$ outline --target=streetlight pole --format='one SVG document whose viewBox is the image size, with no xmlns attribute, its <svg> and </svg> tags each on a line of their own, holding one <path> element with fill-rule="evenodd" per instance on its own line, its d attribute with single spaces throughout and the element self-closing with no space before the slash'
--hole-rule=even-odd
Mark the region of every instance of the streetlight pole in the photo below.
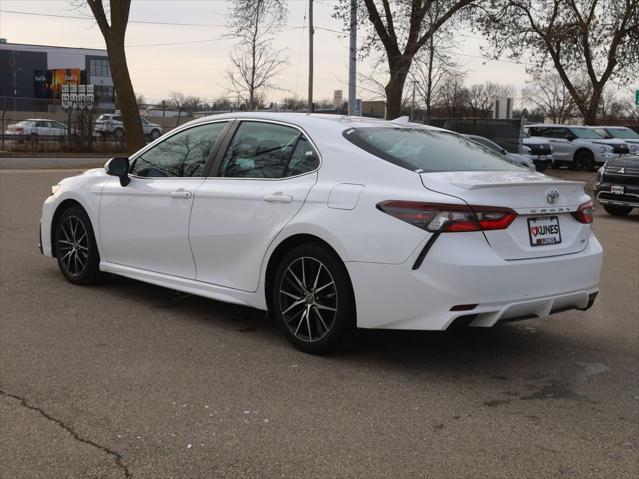
<svg viewBox="0 0 639 479">
<path fill-rule="evenodd" d="M 313 0 L 309 0 L 309 71 L 308 94 L 308 113 L 313 113 L 314 109 L 313 104 L 313 37 L 314 33 L 313 24 Z"/>
<path fill-rule="evenodd" d="M 350 19 L 349 65 L 348 108 L 348 115 L 352 116 L 356 114 L 357 107 L 356 92 L 356 79 L 357 33 L 357 0 L 351 0 Z"/>
</svg>

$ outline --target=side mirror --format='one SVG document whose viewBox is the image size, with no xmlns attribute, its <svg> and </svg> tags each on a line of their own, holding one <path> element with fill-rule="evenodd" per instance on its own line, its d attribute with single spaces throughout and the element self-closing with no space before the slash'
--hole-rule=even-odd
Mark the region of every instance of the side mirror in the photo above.
<svg viewBox="0 0 639 479">
<path fill-rule="evenodd" d="M 128 175 L 129 167 L 129 159 L 125 157 L 116 157 L 109 160 L 105 165 L 105 170 L 108 175 L 115 176 L 119 177 L 121 186 L 126 186 L 130 183 L 130 179 Z"/>
<path fill-rule="evenodd" d="M 508 151 L 506 149 L 502 148 L 501 151 L 502 155 L 507 155 L 508 153 Z"/>
</svg>

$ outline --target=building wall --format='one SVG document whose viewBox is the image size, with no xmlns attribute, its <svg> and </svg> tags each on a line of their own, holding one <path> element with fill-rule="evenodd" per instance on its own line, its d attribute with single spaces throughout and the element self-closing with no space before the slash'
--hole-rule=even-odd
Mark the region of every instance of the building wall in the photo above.
<svg viewBox="0 0 639 479">
<path fill-rule="evenodd" d="M 111 76 L 104 75 L 91 77 L 88 73 L 91 60 L 108 60 L 107 50 L 58 47 L 52 46 L 0 43 L 0 110 L 5 106 L 10 110 L 38 112 L 58 109 L 58 101 L 44 101 L 34 99 L 34 74 L 35 70 L 79 69 L 87 72 L 86 77 L 87 82 L 106 88 L 114 88 Z M 96 103 L 96 109 L 111 110 L 115 107 L 114 101 L 106 102 Z"/>
</svg>

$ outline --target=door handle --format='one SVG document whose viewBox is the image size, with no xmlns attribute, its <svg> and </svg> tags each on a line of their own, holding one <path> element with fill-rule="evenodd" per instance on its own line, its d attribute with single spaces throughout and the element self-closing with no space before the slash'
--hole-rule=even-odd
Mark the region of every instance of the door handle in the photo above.
<svg viewBox="0 0 639 479">
<path fill-rule="evenodd" d="M 182 190 L 184 189 L 178 189 L 180 190 L 173 191 L 170 193 L 170 197 L 173 198 L 177 198 L 186 199 L 191 198 L 192 194 L 190 191 Z"/>
<path fill-rule="evenodd" d="M 263 197 L 264 201 L 268 202 L 287 203 L 291 203 L 293 199 L 291 195 L 285 195 L 281 192 L 277 192 L 273 194 L 268 194 Z"/>
</svg>

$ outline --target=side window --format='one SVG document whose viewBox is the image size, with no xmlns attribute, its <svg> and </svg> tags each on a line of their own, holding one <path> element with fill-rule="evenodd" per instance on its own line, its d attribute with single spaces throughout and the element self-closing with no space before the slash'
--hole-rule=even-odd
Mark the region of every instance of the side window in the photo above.
<svg viewBox="0 0 639 479">
<path fill-rule="evenodd" d="M 136 159 L 131 169 L 131 174 L 142 177 L 201 177 L 204 166 L 213 148 L 219 139 L 227 123 L 222 121 L 193 127 L 171 136 L 159 144 L 147 151 Z"/>
<path fill-rule="evenodd" d="M 284 176 L 288 177 L 303 174 L 315 170 L 319 165 L 319 157 L 305 136 L 301 135 L 293 152 Z"/>
<path fill-rule="evenodd" d="M 224 156 L 220 170 L 220 176 L 225 177 L 250 178 L 280 178 L 284 176 L 290 159 L 301 135 L 297 129 L 281 125 L 262 122 L 255 122 L 247 121 L 241 123 L 230 144 Z"/>
</svg>

